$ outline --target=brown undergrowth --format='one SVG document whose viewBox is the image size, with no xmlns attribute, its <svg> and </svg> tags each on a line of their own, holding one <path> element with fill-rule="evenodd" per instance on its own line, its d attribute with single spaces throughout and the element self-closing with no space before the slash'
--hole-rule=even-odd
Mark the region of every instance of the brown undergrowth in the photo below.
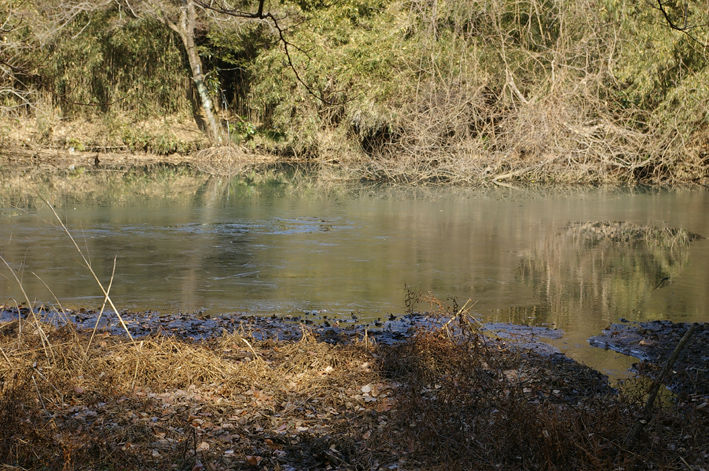
<svg viewBox="0 0 709 471">
<path fill-rule="evenodd" d="M 566 360 L 537 356 L 486 338 L 467 326 L 463 333 L 452 334 L 446 329 L 421 331 L 397 346 L 376 345 L 365 338 L 348 344 L 325 344 L 306 329 L 298 342 L 257 341 L 245 331 L 198 342 L 160 335 L 135 340 L 100 332 L 92 341 L 89 333 L 16 321 L 0 326 L 0 424 L 0 462 L 8 469 L 258 469 L 267 470 L 324 469 L 605 469 L 702 469 L 709 461 L 706 450 L 709 410 L 694 403 L 677 402 L 655 412 L 642 437 L 629 448 L 621 446 L 641 405 L 641 394 L 615 394 L 598 373 Z M 38 329 L 46 332 L 44 347 Z"/>
</svg>

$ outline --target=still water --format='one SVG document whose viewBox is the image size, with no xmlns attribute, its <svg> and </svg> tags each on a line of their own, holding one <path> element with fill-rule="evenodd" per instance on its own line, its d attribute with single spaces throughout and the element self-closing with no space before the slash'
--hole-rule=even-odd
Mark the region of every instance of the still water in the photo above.
<svg viewBox="0 0 709 471">
<path fill-rule="evenodd" d="M 314 311 L 332 318 L 372 320 L 404 312 L 406 289 L 432 293 L 441 300 L 456 298 L 461 305 L 470 298 L 474 313 L 483 320 L 554 326 L 566 333 L 556 344 L 572 356 L 604 371 L 622 370 L 633 360 L 587 347 L 587 339 L 621 317 L 630 320 L 709 321 L 709 240 L 693 238 L 692 233 L 709 237 L 709 191 L 590 190 L 561 192 L 503 189 L 484 192 L 458 189 L 399 190 L 362 188 L 337 191 L 296 191 L 277 186 L 252 186 L 223 179 L 201 177 L 194 182 L 183 176 L 181 181 L 161 182 L 158 191 L 138 192 L 131 186 L 122 195 L 73 195 L 61 184 L 47 194 L 102 281 L 107 285 L 116 262 L 111 298 L 120 310 L 145 311 L 298 315 Z M 56 304 L 55 297 L 66 307 L 99 308 L 103 297 L 71 241 L 42 202 L 6 197 L 0 210 L 0 252 L 19 278 L 32 301 Z M 6 266 L 0 272 L 0 302 L 23 301 L 22 294 Z"/>
</svg>

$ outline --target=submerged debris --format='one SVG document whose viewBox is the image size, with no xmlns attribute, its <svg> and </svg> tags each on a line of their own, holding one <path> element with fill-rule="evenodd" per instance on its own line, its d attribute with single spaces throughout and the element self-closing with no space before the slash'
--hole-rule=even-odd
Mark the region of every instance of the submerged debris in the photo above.
<svg viewBox="0 0 709 471">
<path fill-rule="evenodd" d="M 456 333 L 456 325 L 451 325 L 449 316 L 431 315 L 424 313 L 411 313 L 398 316 L 390 315 L 389 320 L 357 324 L 334 320 L 317 323 L 305 316 L 255 316 L 241 313 L 213 316 L 199 314 L 163 314 L 159 312 L 124 312 L 119 316 L 111 311 L 100 313 L 88 309 L 58 311 L 52 310 L 37 310 L 36 314 L 45 322 L 58 326 L 72 324 L 80 330 L 95 330 L 116 335 L 125 335 L 127 329 L 131 336 L 138 338 L 158 334 L 201 340 L 227 333 L 232 333 L 246 330 L 257 340 L 298 341 L 306 330 L 323 341 L 333 344 L 346 343 L 366 336 L 381 344 L 394 344 L 409 338 L 419 329 L 436 329 L 445 326 Z M 549 354 L 559 353 L 558 349 L 539 340 L 541 338 L 561 338 L 563 331 L 543 327 L 525 326 L 506 323 L 489 323 L 480 325 L 481 330 L 495 337 L 512 341 L 519 347 Z M 20 319 L 26 319 L 29 314 L 28 309 L 0 305 L 0 324 Z"/>
<path fill-rule="evenodd" d="M 59 327 L 69 324 L 80 330 L 95 330 L 116 335 L 125 335 L 128 331 L 132 337 L 138 338 L 158 334 L 198 340 L 202 340 L 228 333 L 248 331 L 251 336 L 258 340 L 293 341 L 300 340 L 306 331 L 331 344 L 346 343 L 366 337 L 384 344 L 396 343 L 410 337 L 415 329 L 440 327 L 447 319 L 419 314 L 407 314 L 382 322 L 354 324 L 337 321 L 325 321 L 317 323 L 310 319 L 298 316 L 275 316 L 266 317 L 237 313 L 215 316 L 196 314 L 163 314 L 159 312 L 124 312 L 119 315 L 111 311 L 100 312 L 84 309 L 63 311 L 36 309 L 35 314 L 44 322 Z M 31 318 L 29 309 L 0 305 L 0 325 L 13 321 L 27 320 Z"/>
</svg>

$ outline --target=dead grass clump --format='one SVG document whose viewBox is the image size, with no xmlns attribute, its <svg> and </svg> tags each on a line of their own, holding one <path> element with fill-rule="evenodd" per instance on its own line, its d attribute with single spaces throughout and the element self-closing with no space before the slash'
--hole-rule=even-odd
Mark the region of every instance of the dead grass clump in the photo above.
<svg viewBox="0 0 709 471">
<path fill-rule="evenodd" d="M 249 155 L 239 146 L 228 146 L 226 147 L 210 147 L 202 150 L 196 153 L 193 160 L 194 167 L 205 174 L 231 177 L 247 173 L 256 170 L 259 166 L 254 157 Z"/>
<path fill-rule="evenodd" d="M 386 352 L 382 360 L 383 372 L 405 385 L 398 389 L 397 407 L 392 416 L 392 428 L 399 433 L 378 436 L 390 447 L 409 450 L 408 463 L 417 463 L 423 469 L 588 469 L 647 468 L 654 465 L 671 469 L 690 454 L 693 459 L 705 460 L 700 440 L 694 439 L 683 455 L 670 456 L 664 452 L 683 440 L 680 427 L 668 431 L 667 424 L 674 421 L 691 420 L 695 427 L 707 422 L 707 417 L 696 418 L 691 411 L 679 408 L 663 411 L 654 428 L 634 450 L 623 448 L 622 442 L 632 426 L 642 401 L 614 393 L 600 383 L 600 375 L 546 358 L 502 348 L 500 343 L 487 344 L 479 334 L 473 334 L 462 341 L 439 332 L 425 332 Z"/>
<path fill-rule="evenodd" d="M 423 331 L 401 344 L 390 346 L 354 341 L 347 345 L 330 345 L 304 328 L 300 341 L 256 340 L 247 329 L 198 342 L 158 335 L 133 342 L 124 337 L 80 332 L 42 324 L 45 346 L 36 324 L 15 322 L 0 330 L 0 424 L 0 463 L 29 469 L 343 469 L 617 469 L 677 468 L 682 461 L 706 466 L 709 416 L 700 402 L 670 403 L 655 413 L 641 434 L 630 447 L 621 446 L 644 399 L 642 384 L 621 395 L 612 392 L 600 374 L 569 361 L 535 355 L 482 336 L 461 315 L 443 329 Z"/>
<path fill-rule="evenodd" d="M 51 355 L 46 355 L 39 338 L 27 323 L 20 335 L 16 329 L 3 329 L 0 336 L 3 360 L 0 364 L 0 418 L 5 428 L 0 443 L 0 462 L 24 467 L 59 469 L 119 467 L 157 469 L 192 467 L 201 463 L 211 463 L 211 469 L 250 468 L 253 464 L 272 468 L 295 462 L 295 468 L 323 469 L 339 462 L 362 459 L 354 440 L 362 441 L 363 429 L 373 420 L 365 415 L 374 406 L 366 402 L 362 392 L 363 386 L 379 384 L 370 352 L 362 346 L 334 346 L 319 342 L 307 333 L 300 342 L 255 341 L 247 332 L 226 335 L 200 343 L 160 335 L 133 342 L 102 332 L 89 342 L 90 335 L 43 325 L 51 344 Z M 374 386 L 383 401 L 391 389 Z"/>
</svg>

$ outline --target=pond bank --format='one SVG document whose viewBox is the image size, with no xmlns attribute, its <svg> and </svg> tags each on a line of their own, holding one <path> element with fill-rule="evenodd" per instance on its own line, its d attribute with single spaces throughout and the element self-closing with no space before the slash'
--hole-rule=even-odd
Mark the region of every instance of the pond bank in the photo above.
<svg viewBox="0 0 709 471">
<path fill-rule="evenodd" d="M 124 312 L 119 316 L 110 311 L 102 313 L 84 309 L 74 310 L 66 309 L 62 311 L 35 311 L 42 322 L 60 328 L 69 325 L 83 332 L 95 331 L 103 335 L 124 336 L 128 333 L 134 339 L 156 336 L 167 336 L 189 341 L 210 341 L 223 335 L 244 335 L 261 342 L 298 342 L 309 336 L 319 341 L 333 345 L 343 345 L 361 342 L 391 346 L 409 341 L 419 332 L 445 331 L 455 338 L 464 338 L 466 328 L 471 328 L 490 342 L 525 355 L 546 357 L 559 364 L 566 364 L 568 371 L 594 371 L 599 388 L 608 388 L 608 380 L 606 376 L 567 357 L 545 340 L 562 338 L 564 333 L 558 329 L 502 323 L 483 323 L 471 316 L 464 317 L 471 325 L 461 325 L 461 318 L 452 319 L 447 315 L 426 313 L 411 313 L 398 316 L 390 314 L 388 319 L 361 323 L 353 313 L 351 319 L 328 319 L 327 315 L 317 312 L 305 312 L 299 316 L 259 316 L 237 313 L 213 316 L 196 313 L 163 314 L 155 311 L 139 312 Z M 636 322 L 623 324 L 612 324 L 600 334 L 589 339 L 591 345 L 599 348 L 610 349 L 642 360 L 632 366 L 631 372 L 654 379 L 689 326 L 686 322 L 676 324 L 668 321 Z M 709 331 L 700 323 L 697 331 L 680 354 L 664 384 L 674 392 L 695 397 L 709 397 Z M 13 324 L 31 321 L 29 309 L 0 305 L 0 329 L 6 329 Z"/>
<path fill-rule="evenodd" d="M 306 331 L 323 341 L 332 344 L 348 343 L 366 337 L 377 343 L 392 344 L 408 339 L 419 329 L 436 329 L 446 325 L 453 329 L 449 317 L 436 314 L 418 313 L 399 315 L 388 314 L 388 318 L 362 323 L 354 313 L 350 319 L 328 319 L 328 315 L 315 311 L 306 311 L 302 315 L 264 316 L 236 313 L 212 316 L 201 313 L 187 313 L 165 314 L 156 311 L 136 312 L 124 312 L 119 316 L 111 311 L 101 313 L 81 308 L 77 310 L 34 310 L 43 322 L 59 327 L 70 324 L 81 330 L 96 330 L 114 335 L 125 335 L 128 331 L 132 337 L 137 338 L 153 335 L 167 335 L 182 339 L 205 340 L 224 334 L 246 333 L 260 341 L 272 340 L 279 341 L 299 341 Z M 480 324 L 476 319 L 479 329 L 501 339 L 507 339 L 523 348 L 549 354 L 559 353 L 558 349 L 542 342 L 539 338 L 559 338 L 564 334 L 560 330 L 503 323 Z M 0 325 L 20 319 L 27 319 L 30 314 L 29 308 L 0 305 Z"/>
<path fill-rule="evenodd" d="M 625 321 L 620 324 L 611 324 L 600 334 L 589 339 L 590 344 L 597 347 L 609 349 L 635 357 L 642 361 L 632 366 L 634 372 L 654 378 L 658 376 L 665 362 L 690 326 L 688 323 L 673 323 L 668 321 L 632 322 Z M 699 395 L 705 397 L 709 396 L 709 330 L 705 324 L 701 323 L 680 353 L 673 367 L 664 382 L 669 388 L 678 393 Z"/>
<path fill-rule="evenodd" d="M 245 327 L 197 341 L 157 333 L 131 341 L 124 335 L 76 330 L 28 320 L 1 324 L 0 341 L 4 361 L 0 365 L 0 419 L 4 425 L 0 454 L 1 462 L 26 469 L 72 467 L 85 469 L 124 468 L 215 470 L 238 469 L 324 470 L 447 469 L 613 469 L 619 467 L 679 469 L 684 461 L 699 469 L 709 464 L 706 448 L 709 419 L 706 403 L 685 399 L 659 410 L 630 450 L 621 444 L 642 404 L 642 383 L 631 383 L 624 394 L 612 390 L 601 374 L 557 356 L 523 351 L 479 334 L 465 318 L 424 330 L 388 344 L 374 335 L 350 335 L 344 343 L 337 326 L 312 328 L 279 320 L 261 319 Z M 202 335 L 209 323 L 183 328 Z"/>
<path fill-rule="evenodd" d="M 476 161 L 473 168 L 466 169 L 466 174 L 456 175 L 455 162 L 450 162 L 451 168 L 436 176 L 437 171 L 427 177 L 408 173 L 415 162 L 410 157 L 403 163 L 386 162 L 357 154 L 346 157 L 323 156 L 319 158 L 289 154 L 278 154 L 260 150 L 250 150 L 239 146 L 221 147 L 209 147 L 187 153 L 161 154 L 106 150 L 92 151 L 78 151 L 62 147 L 34 146 L 10 146 L 0 150 L 0 165 L 23 172 L 32 170 L 61 171 L 123 170 L 133 167 L 137 168 L 155 166 L 187 166 L 195 171 L 210 175 L 234 177 L 255 172 L 264 172 L 279 166 L 302 166 L 317 174 L 317 182 L 345 184 L 360 183 L 411 187 L 444 186 L 500 187 L 523 190 L 528 187 L 577 188 L 584 186 L 630 187 L 637 186 L 652 188 L 709 188 L 709 177 L 705 175 L 699 178 L 679 178 L 675 176 L 670 180 L 647 181 L 612 177 L 599 179 L 592 177 L 586 181 L 581 174 L 571 179 L 563 177 L 569 170 L 554 167 L 544 168 L 544 164 L 529 166 L 520 161 L 510 166 L 509 162 L 501 165 L 493 158 L 486 164 L 484 160 Z M 491 173 L 491 167 L 499 167 L 499 174 Z"/>
</svg>

